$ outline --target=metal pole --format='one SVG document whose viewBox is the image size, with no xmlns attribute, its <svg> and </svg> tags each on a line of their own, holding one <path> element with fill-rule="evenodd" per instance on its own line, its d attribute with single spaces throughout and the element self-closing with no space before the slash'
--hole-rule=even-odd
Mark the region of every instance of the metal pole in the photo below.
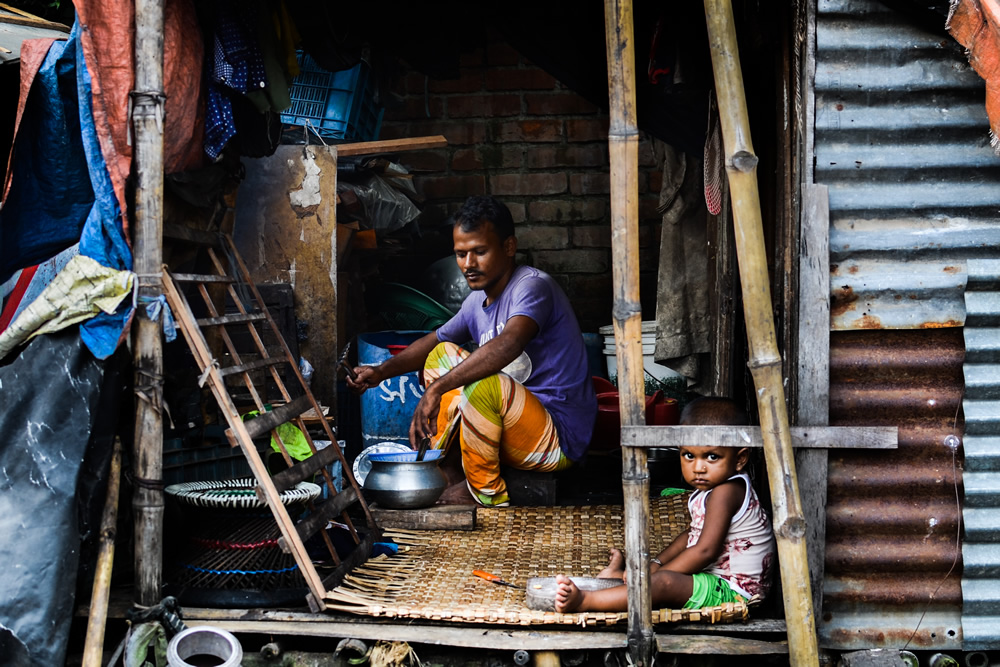
<svg viewBox="0 0 1000 667">
<path fill-rule="evenodd" d="M 149 607 L 160 601 L 162 580 L 162 540 L 164 508 L 162 474 L 162 344 L 158 322 L 147 318 L 142 303 L 162 296 L 163 128 L 163 50 L 164 0 L 135 0 L 135 88 L 132 94 L 134 150 L 135 208 L 133 246 L 140 304 L 136 317 L 134 336 L 135 385 L 137 401 L 135 432 L 134 476 L 136 485 L 133 501 L 135 516 L 135 551 L 136 603 Z"/>
</svg>

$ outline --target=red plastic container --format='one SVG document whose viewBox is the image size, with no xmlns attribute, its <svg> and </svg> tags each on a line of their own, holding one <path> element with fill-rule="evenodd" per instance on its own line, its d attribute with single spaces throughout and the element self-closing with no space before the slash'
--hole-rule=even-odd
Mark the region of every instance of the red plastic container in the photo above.
<svg viewBox="0 0 1000 667">
<path fill-rule="evenodd" d="M 617 391 L 597 393 L 598 412 L 589 450 L 596 452 L 607 452 L 620 448 L 620 433 L 621 425 L 619 405 L 619 396 Z M 662 390 L 646 396 L 646 425 L 676 425 L 679 420 L 679 407 L 676 399 L 663 397 Z"/>
<path fill-rule="evenodd" d="M 386 346 L 389 351 L 391 356 L 395 356 L 408 347 L 407 345 L 391 344 Z"/>
</svg>

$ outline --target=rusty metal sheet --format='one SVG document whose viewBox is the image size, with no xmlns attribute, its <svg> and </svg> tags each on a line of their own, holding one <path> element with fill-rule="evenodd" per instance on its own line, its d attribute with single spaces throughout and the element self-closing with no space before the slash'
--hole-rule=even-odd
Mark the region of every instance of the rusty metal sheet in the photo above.
<svg viewBox="0 0 1000 667">
<path fill-rule="evenodd" d="M 962 484 L 960 455 L 945 444 L 948 436 L 963 432 L 960 410 L 962 400 L 964 344 L 961 329 L 839 331 L 831 334 L 830 375 L 830 425 L 896 425 L 900 428 L 898 450 L 831 450 L 829 458 L 826 555 L 823 611 L 817 623 L 821 646 L 834 649 L 898 648 L 909 642 L 910 649 L 959 649 L 962 645 L 962 559 L 959 534 L 962 520 L 961 505 L 957 496 Z"/>
<path fill-rule="evenodd" d="M 936 34 L 915 26 L 910 18 L 873 0 L 818 0 L 815 90 L 815 181 L 830 188 L 831 329 L 836 330 L 962 327 L 966 317 L 964 294 L 968 258 L 989 256 L 1000 243 L 1000 229 L 994 219 L 1000 204 L 1000 161 L 989 145 L 984 83 L 969 66 L 962 47 L 945 33 Z"/>
</svg>

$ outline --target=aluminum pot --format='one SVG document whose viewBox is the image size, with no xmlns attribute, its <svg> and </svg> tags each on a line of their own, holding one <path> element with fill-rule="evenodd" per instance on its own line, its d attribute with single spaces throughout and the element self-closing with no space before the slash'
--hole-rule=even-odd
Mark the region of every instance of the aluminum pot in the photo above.
<svg viewBox="0 0 1000 667">
<path fill-rule="evenodd" d="M 442 450 L 428 450 L 421 462 L 416 460 L 417 452 L 409 452 L 396 454 L 374 454 L 369 457 L 371 468 L 364 481 L 365 495 L 372 501 L 383 507 L 395 509 L 409 509 L 426 507 L 434 504 L 444 491 L 447 485 L 447 478 L 438 465 Z"/>
</svg>

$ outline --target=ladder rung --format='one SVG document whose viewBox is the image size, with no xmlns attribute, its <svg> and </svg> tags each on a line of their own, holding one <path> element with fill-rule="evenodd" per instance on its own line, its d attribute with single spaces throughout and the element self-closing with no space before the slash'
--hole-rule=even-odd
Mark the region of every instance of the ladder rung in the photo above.
<svg viewBox="0 0 1000 667">
<path fill-rule="evenodd" d="M 283 363 L 290 363 L 286 357 L 266 357 L 252 362 L 220 369 L 220 376 L 225 377 Z"/>
<path fill-rule="evenodd" d="M 271 480 L 279 493 L 291 488 L 296 484 L 309 478 L 318 471 L 338 459 L 336 448 L 332 444 L 319 451 L 314 455 L 274 475 Z"/>
<path fill-rule="evenodd" d="M 196 319 L 196 323 L 200 326 L 219 326 L 252 322 L 265 320 L 267 316 L 265 313 L 256 313 L 252 314 L 237 314 L 217 317 L 203 318 Z"/>
<path fill-rule="evenodd" d="M 286 404 L 279 406 L 268 412 L 263 413 L 244 424 L 252 440 L 264 434 L 300 415 L 313 406 L 307 395 L 303 395 Z"/>
<path fill-rule="evenodd" d="M 217 283 L 234 284 L 238 282 L 234 277 L 229 276 L 204 274 L 171 273 L 175 282 L 190 283 Z"/>
<path fill-rule="evenodd" d="M 296 525 L 296 529 L 302 541 L 306 541 L 313 535 L 325 527 L 330 520 L 340 515 L 352 504 L 358 500 L 358 496 L 353 486 L 348 486 L 344 491 L 329 499 L 319 504 L 315 505 L 313 510 L 308 517 Z M 284 538 L 279 538 L 279 545 L 283 550 L 288 551 Z"/>
<path fill-rule="evenodd" d="M 344 580 L 347 574 L 357 566 L 366 561 L 370 554 L 374 545 L 374 535 L 369 533 L 352 551 L 330 575 L 323 579 L 324 588 L 328 591 L 340 585 Z"/>
</svg>

